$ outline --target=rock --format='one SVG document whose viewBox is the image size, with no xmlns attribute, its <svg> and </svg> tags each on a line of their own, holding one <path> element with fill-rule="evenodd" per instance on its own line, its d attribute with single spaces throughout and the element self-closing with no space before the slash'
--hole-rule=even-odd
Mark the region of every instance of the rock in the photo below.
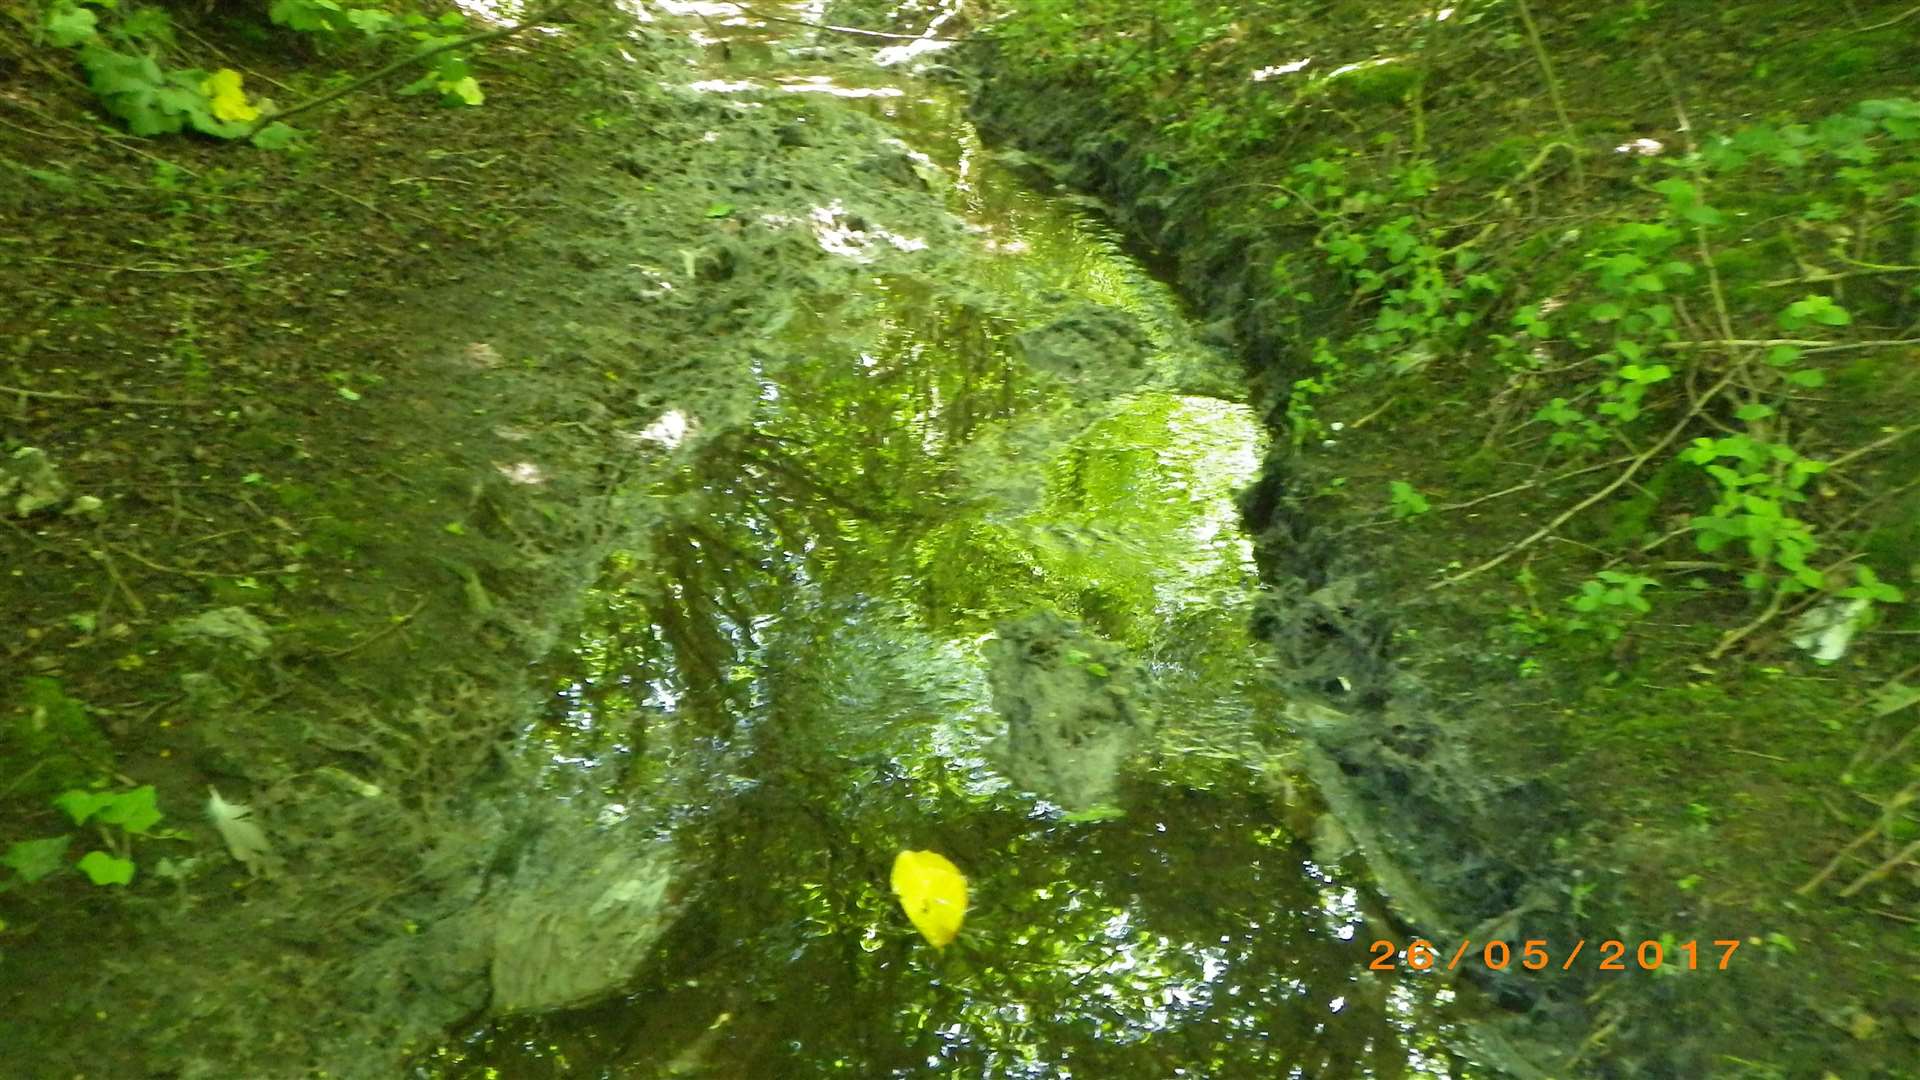
<svg viewBox="0 0 1920 1080">
<path fill-rule="evenodd" d="M 1143 383 L 1153 346 L 1135 318 L 1118 309 L 1094 303 L 1080 303 L 1045 325 L 1017 334 L 1013 340 L 1029 364 L 1036 369 L 1058 376 L 1093 394 L 1117 393 Z"/>
<path fill-rule="evenodd" d="M 1016 784 L 1072 811 L 1085 810 L 1113 799 L 1123 766 L 1152 726 L 1138 704 L 1136 666 L 1122 647 L 1098 638 L 1059 614 L 1041 612 L 1003 624 L 986 650 L 994 707 L 1007 725 L 998 751 L 1006 772 Z"/>
</svg>

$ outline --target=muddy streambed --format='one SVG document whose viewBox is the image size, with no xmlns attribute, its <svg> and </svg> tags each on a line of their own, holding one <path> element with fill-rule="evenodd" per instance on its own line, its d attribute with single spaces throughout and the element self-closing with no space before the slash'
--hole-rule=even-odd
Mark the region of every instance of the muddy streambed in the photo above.
<svg viewBox="0 0 1920 1080">
<path fill-rule="evenodd" d="M 1264 433 L 1237 393 L 1238 367 L 1186 323 L 1176 302 L 1071 195 L 1039 190 L 973 134 L 957 82 L 928 43 L 878 50 L 720 6 L 687 6 L 707 58 L 676 93 L 711 98 L 738 115 L 779 109 L 782 145 L 849 144 L 898 193 L 877 212 L 857 189 L 798 213 L 716 199 L 716 230 L 799 232 L 859 274 L 758 299 L 735 346 L 750 393 L 709 401 L 663 394 L 652 422 L 627 434 L 631 454 L 663 464 L 635 504 L 649 523 L 609 558 L 568 641 L 539 668 L 550 704 L 522 743 L 563 823 L 508 842 L 495 870 L 524 883 L 499 921 L 486 1016 L 416 1064 L 416 1076 L 1244 1076 L 1473 1075 L 1449 1050 L 1446 982 L 1366 971 L 1367 942 L 1395 924 L 1344 857 L 1355 845 L 1320 807 L 1290 740 L 1271 659 L 1247 629 L 1258 583 L 1234 499 L 1256 478 Z M 887 890 L 888 865 L 901 848 L 941 851 L 969 876 L 973 901 L 964 932 L 944 951 L 919 939 Z M 724 244 L 646 269 L 661 294 L 730 275 L 737 254 Z M 778 160 L 745 165 L 755 185 L 787 188 Z M 761 12 L 817 21 L 818 5 L 767 3 Z"/>
</svg>

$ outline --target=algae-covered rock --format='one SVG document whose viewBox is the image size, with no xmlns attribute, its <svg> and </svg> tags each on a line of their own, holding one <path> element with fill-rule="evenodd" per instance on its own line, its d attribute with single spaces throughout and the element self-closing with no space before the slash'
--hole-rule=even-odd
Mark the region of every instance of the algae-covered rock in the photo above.
<svg viewBox="0 0 1920 1080">
<path fill-rule="evenodd" d="M 1041 612 L 1001 625 L 997 639 L 986 648 L 994 707 L 1007 725 L 998 753 L 1009 776 L 1019 785 L 1071 810 L 1085 810 L 1113 799 L 1122 767 L 1151 727 L 1136 694 L 1137 669 L 1122 647 L 1094 636 L 1070 620 L 1050 612 Z"/>
<path fill-rule="evenodd" d="M 1118 309 L 1092 302 L 1074 305 L 1047 324 L 1019 333 L 1014 340 L 1028 364 L 1037 370 L 1055 375 L 1096 396 L 1130 389 L 1145 382 L 1153 347 L 1147 334 L 1135 318 Z"/>
<path fill-rule="evenodd" d="M 630 980 L 683 910 L 674 886 L 686 870 L 676 846 L 668 842 L 642 839 L 624 832 L 573 837 L 557 834 L 522 861 L 492 927 L 492 1007 L 501 1014 L 531 1012 L 583 1004 L 617 991 Z"/>
</svg>

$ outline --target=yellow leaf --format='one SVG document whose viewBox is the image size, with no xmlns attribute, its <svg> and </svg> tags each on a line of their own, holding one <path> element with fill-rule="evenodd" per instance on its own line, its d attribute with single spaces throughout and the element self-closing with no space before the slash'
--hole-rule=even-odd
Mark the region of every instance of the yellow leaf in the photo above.
<svg viewBox="0 0 1920 1080">
<path fill-rule="evenodd" d="M 233 69 L 220 69 L 202 82 L 201 91 L 209 97 L 213 116 L 222 121 L 252 121 L 260 116 L 259 110 L 248 103 L 242 87 L 242 75 Z"/>
<path fill-rule="evenodd" d="M 967 907 L 967 880 L 951 861 L 936 852 L 904 850 L 896 856 L 891 873 L 891 886 L 909 919 L 929 943 L 940 949 L 950 943 L 960 930 Z"/>
</svg>

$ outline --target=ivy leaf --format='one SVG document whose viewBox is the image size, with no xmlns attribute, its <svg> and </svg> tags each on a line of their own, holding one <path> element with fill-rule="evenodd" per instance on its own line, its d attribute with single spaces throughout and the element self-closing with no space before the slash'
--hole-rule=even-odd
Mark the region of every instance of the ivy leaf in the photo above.
<svg viewBox="0 0 1920 1080">
<path fill-rule="evenodd" d="M 58 871 L 63 864 L 65 852 L 71 841 L 70 834 L 42 839 L 17 842 L 11 845 L 0 859 L 0 864 L 11 868 L 30 884 Z"/>
<path fill-rule="evenodd" d="M 96 885 L 129 885 L 133 878 L 135 866 L 131 860 L 115 857 L 103 851 L 96 850 L 90 852 L 79 860 L 77 867 Z"/>
</svg>

